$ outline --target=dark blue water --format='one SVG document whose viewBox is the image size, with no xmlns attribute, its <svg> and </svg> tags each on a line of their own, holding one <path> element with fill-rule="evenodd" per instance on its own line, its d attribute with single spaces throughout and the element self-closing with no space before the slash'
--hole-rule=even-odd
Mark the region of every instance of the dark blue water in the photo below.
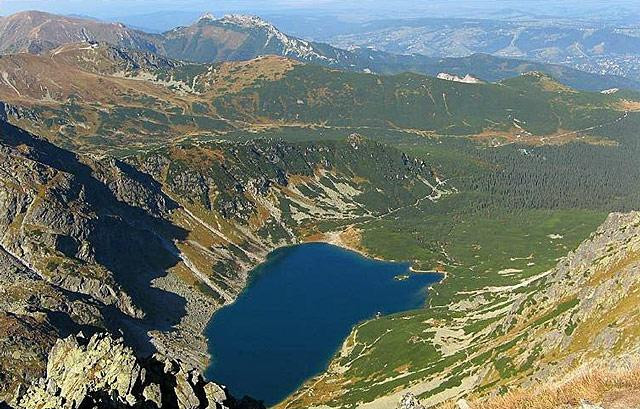
<svg viewBox="0 0 640 409">
<path fill-rule="evenodd" d="M 207 378 L 226 385 L 234 396 L 241 397 L 247 395 L 263 401 L 268 405 L 276 404 L 293 392 L 307 379 L 323 371 L 354 325 L 364 320 L 375 317 L 377 313 L 388 314 L 419 308 L 424 305 L 427 287 L 442 277 L 436 274 L 411 274 L 407 280 L 398 280 L 393 277 L 409 274 L 407 264 L 375 261 L 332 245 L 313 243 L 281 249 L 271 254 L 267 261 L 254 270 L 252 282 L 234 304 L 224 308 L 215 314 L 207 329 L 212 363 L 206 374 Z"/>
</svg>

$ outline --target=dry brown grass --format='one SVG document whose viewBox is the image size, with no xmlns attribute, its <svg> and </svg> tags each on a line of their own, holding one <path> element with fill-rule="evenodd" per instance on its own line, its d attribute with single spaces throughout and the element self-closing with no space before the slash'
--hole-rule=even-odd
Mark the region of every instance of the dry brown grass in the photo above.
<svg viewBox="0 0 640 409">
<path fill-rule="evenodd" d="M 620 100 L 616 106 L 616 108 L 622 111 L 628 111 L 635 112 L 640 111 L 640 102 L 636 101 L 626 100 Z"/>
<path fill-rule="evenodd" d="M 476 409 L 554 409 L 578 407 L 584 400 L 599 405 L 605 408 L 640 408 L 640 360 L 635 363 L 621 369 L 612 370 L 603 365 L 594 365 L 582 368 L 569 375 L 565 380 L 558 383 L 551 383 L 536 387 L 516 390 L 505 395 L 471 402 L 471 408 Z M 447 402 L 439 407 L 439 409 L 451 409 L 456 408 L 455 402 Z"/>
<path fill-rule="evenodd" d="M 551 145 L 558 146 L 567 144 L 578 140 L 589 145 L 606 146 L 617 146 L 618 142 L 608 139 L 585 134 L 581 131 L 577 131 L 564 129 L 558 129 L 555 133 L 544 135 L 536 135 L 526 133 L 515 127 L 508 130 L 501 130 L 487 129 L 482 132 L 468 137 L 473 141 L 489 145 L 502 145 L 515 143 L 532 146 L 540 146 Z"/>
<path fill-rule="evenodd" d="M 208 96 L 226 93 L 233 93 L 240 92 L 246 88 L 251 86 L 260 80 L 272 81 L 276 81 L 282 78 L 290 71 L 301 63 L 285 57 L 273 56 L 264 56 L 252 60 L 239 62 L 226 62 L 219 65 L 216 70 L 208 85 Z"/>
</svg>

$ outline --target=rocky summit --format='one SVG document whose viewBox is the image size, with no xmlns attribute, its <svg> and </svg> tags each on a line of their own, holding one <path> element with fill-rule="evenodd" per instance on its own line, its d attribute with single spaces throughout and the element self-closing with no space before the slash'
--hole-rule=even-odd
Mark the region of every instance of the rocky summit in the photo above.
<svg viewBox="0 0 640 409">
<path fill-rule="evenodd" d="M 26 389 L 20 389 L 15 399 L 17 409 L 72 409 L 76 408 L 97 409 L 133 408 L 204 409 L 260 409 L 263 405 L 247 398 L 239 401 L 230 396 L 224 388 L 214 383 L 205 381 L 197 371 L 187 369 L 178 361 L 157 357 L 138 359 L 130 348 L 125 346 L 122 339 L 117 339 L 105 334 L 96 334 L 89 339 L 80 334 L 56 342 L 49 354 L 46 376 L 37 380 Z"/>
</svg>

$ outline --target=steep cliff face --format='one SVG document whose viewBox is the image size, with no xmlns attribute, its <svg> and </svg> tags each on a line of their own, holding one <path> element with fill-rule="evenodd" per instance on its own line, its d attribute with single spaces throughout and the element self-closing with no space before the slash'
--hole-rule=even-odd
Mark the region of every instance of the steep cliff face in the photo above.
<svg viewBox="0 0 640 409">
<path fill-rule="evenodd" d="M 166 212 L 166 202 L 160 193 L 156 198 L 150 189 L 137 181 L 115 162 L 103 163 L 92 161 L 83 162 L 71 154 L 13 128 L 5 127 L 5 131 L 13 132 L 2 147 L 3 186 L 0 225 L 3 232 L 2 243 L 4 250 L 34 270 L 49 282 L 69 290 L 90 294 L 106 305 L 114 305 L 133 318 L 143 316 L 106 266 L 117 261 L 115 254 L 123 256 L 124 247 L 117 241 L 118 230 L 140 229 L 139 234 L 145 235 L 142 228 L 133 226 L 133 220 L 144 225 L 146 214 Z M 71 264 L 62 266 L 63 260 Z"/>
<path fill-rule="evenodd" d="M 58 340 L 51 350 L 48 359 L 46 376 L 39 379 L 19 394 L 17 408 L 22 409 L 70 409 L 79 407 L 100 409 L 121 408 L 212 409 L 261 408 L 261 403 L 246 398 L 239 401 L 230 396 L 224 388 L 214 383 L 206 382 L 198 372 L 184 367 L 179 361 L 166 359 L 160 360 L 155 357 L 144 359 L 137 359 L 132 350 L 124 345 L 121 339 L 115 339 L 105 334 L 97 334 L 89 339 L 82 336 Z"/>
<path fill-rule="evenodd" d="M 178 228 L 172 230 L 163 218 L 175 204 L 162 194 L 157 184 L 125 164 L 111 160 L 99 160 L 79 157 L 3 122 L 0 126 L 0 284 L 2 294 L 2 341 L 5 345 L 0 361 L 5 382 L 1 383 L 0 398 L 12 392 L 16 384 L 42 372 L 44 356 L 56 337 L 80 330 L 92 332 L 100 328 L 123 328 L 131 342 L 143 351 L 150 351 L 145 331 L 161 325 L 151 304 L 152 297 L 141 290 L 147 287 L 153 271 L 162 271 L 177 260 L 164 246 L 165 240 L 156 232 L 180 234 Z M 123 322 L 137 323 L 140 327 L 127 329 Z"/>
</svg>

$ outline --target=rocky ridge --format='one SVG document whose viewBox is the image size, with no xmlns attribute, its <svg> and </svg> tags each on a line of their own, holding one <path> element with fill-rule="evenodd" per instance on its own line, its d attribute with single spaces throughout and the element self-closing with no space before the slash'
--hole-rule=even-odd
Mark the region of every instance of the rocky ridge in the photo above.
<svg viewBox="0 0 640 409">
<path fill-rule="evenodd" d="M 145 332 L 154 328 L 169 328 L 153 314 L 154 295 L 165 297 L 165 303 L 173 299 L 166 294 L 148 294 L 152 272 L 171 264 L 173 256 L 164 249 L 164 242 L 179 231 L 170 229 L 162 219 L 175 206 L 149 177 L 145 177 L 122 162 L 80 157 L 5 123 L 0 123 L 0 287 L 3 294 L 1 315 L 3 348 L 0 358 L 3 381 L 0 388 L 0 400 L 10 395 L 16 386 L 42 373 L 47 351 L 58 337 L 82 330 L 90 333 L 107 328 L 126 333 L 130 343 L 146 354 L 152 350 Z M 166 236 L 162 238 L 151 231 L 165 232 Z"/>
<path fill-rule="evenodd" d="M 18 409 L 59 409 L 88 408 L 102 409 L 115 408 L 217 409 L 248 408 L 258 409 L 263 405 L 247 398 L 241 401 L 235 400 L 223 387 L 211 382 L 206 382 L 198 372 L 184 367 L 181 362 L 157 356 L 145 359 L 138 359 L 132 350 L 124 345 L 123 341 L 104 334 L 97 334 L 88 339 L 81 334 L 76 337 L 72 336 L 62 340 L 58 340 L 49 353 L 46 376 L 39 379 L 26 389 L 20 390 L 16 399 Z"/>
<path fill-rule="evenodd" d="M 102 41 L 128 48 L 144 49 L 150 51 L 157 51 L 154 36 L 127 27 L 119 23 L 107 23 L 95 20 L 74 18 L 36 11 L 25 11 L 6 17 L 0 17 L 0 53 L 40 53 L 57 47 L 64 44 L 86 41 Z"/>
</svg>

